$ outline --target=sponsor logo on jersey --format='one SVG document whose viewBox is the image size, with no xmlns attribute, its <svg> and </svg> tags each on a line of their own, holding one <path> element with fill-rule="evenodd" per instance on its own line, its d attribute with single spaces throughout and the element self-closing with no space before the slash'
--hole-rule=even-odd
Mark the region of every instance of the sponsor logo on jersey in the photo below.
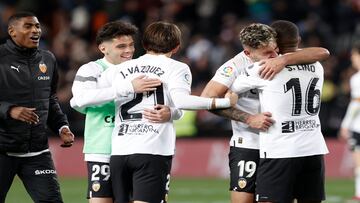
<svg viewBox="0 0 360 203">
<path fill-rule="evenodd" d="M 294 123 L 294 121 L 284 121 L 286 122 L 282 122 L 282 133 L 290 133 L 295 132 Z"/>
<path fill-rule="evenodd" d="M 38 76 L 37 79 L 40 80 L 45 81 L 46 80 L 50 80 L 50 76 Z"/>
<path fill-rule="evenodd" d="M 140 135 L 146 133 L 154 133 L 159 134 L 159 133 L 158 129 L 154 129 L 156 128 L 152 125 L 147 124 L 143 123 L 140 123 L 131 125 L 127 124 L 121 124 L 119 130 L 118 135 L 121 136 L 125 134 L 132 135 Z"/>
<path fill-rule="evenodd" d="M 104 117 L 104 122 L 107 123 L 114 123 L 115 121 L 115 116 L 111 115 L 108 115 Z"/>
<path fill-rule="evenodd" d="M 234 70 L 235 69 L 229 66 L 226 67 L 224 67 L 221 73 L 221 75 L 228 77 L 229 77 L 233 74 Z"/>
<path fill-rule="evenodd" d="M 92 189 L 94 192 L 98 192 L 100 190 L 101 186 L 100 182 L 96 181 L 92 183 Z"/>
<path fill-rule="evenodd" d="M 247 184 L 247 182 L 245 178 L 240 178 L 238 181 L 238 185 L 240 188 L 241 189 L 245 188 Z"/>
<path fill-rule="evenodd" d="M 39 175 L 50 174 L 56 174 L 56 171 L 52 169 L 46 169 L 42 170 L 35 170 L 35 175 Z"/>
<path fill-rule="evenodd" d="M 317 123 L 316 120 L 302 120 L 300 121 L 288 121 L 282 122 L 282 133 L 291 133 L 297 131 L 312 131 L 320 126 L 321 125 Z"/>
</svg>

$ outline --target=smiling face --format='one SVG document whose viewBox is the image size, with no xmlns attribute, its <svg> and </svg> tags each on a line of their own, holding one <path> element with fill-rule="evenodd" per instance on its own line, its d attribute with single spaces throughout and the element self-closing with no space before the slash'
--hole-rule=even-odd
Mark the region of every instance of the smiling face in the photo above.
<svg viewBox="0 0 360 203">
<path fill-rule="evenodd" d="M 99 48 L 101 52 L 105 55 L 106 60 L 113 64 L 119 64 L 125 61 L 132 59 L 135 50 L 133 37 L 129 35 L 123 35 L 116 37 L 111 40 L 105 41 L 99 45 Z"/>
<path fill-rule="evenodd" d="M 39 45 L 40 38 L 41 34 L 41 30 L 39 21 L 38 21 L 37 17 L 31 16 L 27 17 L 24 17 L 14 21 L 13 23 L 9 25 L 8 30 L 8 32 L 11 37 L 16 44 L 21 47 L 28 48 L 37 48 Z"/>
</svg>

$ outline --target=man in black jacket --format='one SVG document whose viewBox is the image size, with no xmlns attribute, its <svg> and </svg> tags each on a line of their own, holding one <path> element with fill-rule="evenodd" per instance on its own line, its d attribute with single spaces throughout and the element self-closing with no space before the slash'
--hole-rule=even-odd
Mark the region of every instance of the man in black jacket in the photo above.
<svg viewBox="0 0 360 203">
<path fill-rule="evenodd" d="M 11 16 L 8 23 L 8 33 L 11 38 L 4 44 L 0 45 L 0 203 L 5 202 L 5 198 L 15 175 L 19 176 L 34 202 L 50 202 L 54 203 L 62 202 L 57 176 L 48 146 L 47 131 L 48 126 L 53 131 L 59 134 L 63 142 L 62 146 L 67 147 L 71 146 L 74 140 L 74 136 L 68 126 L 68 122 L 66 117 L 61 110 L 56 96 L 57 80 L 58 80 L 56 59 L 51 52 L 38 49 L 41 32 L 40 24 L 36 16 L 32 13 L 22 12 Z"/>
</svg>

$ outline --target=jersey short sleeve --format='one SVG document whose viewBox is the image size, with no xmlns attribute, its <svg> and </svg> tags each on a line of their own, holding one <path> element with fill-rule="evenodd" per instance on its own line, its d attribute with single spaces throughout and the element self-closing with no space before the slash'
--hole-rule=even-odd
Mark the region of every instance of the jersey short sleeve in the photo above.
<svg viewBox="0 0 360 203">
<path fill-rule="evenodd" d="M 242 52 L 237 55 L 223 64 L 216 72 L 212 80 L 222 84 L 230 88 L 232 84 L 239 75 L 245 74 L 244 69 L 245 71 L 245 68 L 253 63 L 250 58 L 247 57 L 244 53 L 245 52 Z"/>
<path fill-rule="evenodd" d="M 191 88 L 192 76 L 189 66 L 183 63 L 176 63 L 173 69 L 175 70 L 171 73 L 170 77 L 171 81 L 169 81 L 169 91 L 171 91 L 175 89 L 181 89 L 191 92 Z"/>
</svg>

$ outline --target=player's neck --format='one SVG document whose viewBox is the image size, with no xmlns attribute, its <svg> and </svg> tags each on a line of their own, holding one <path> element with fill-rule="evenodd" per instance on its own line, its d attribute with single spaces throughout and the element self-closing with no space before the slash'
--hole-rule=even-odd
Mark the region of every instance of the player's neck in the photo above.
<svg viewBox="0 0 360 203">
<path fill-rule="evenodd" d="M 172 52 L 164 53 L 159 53 L 152 51 L 147 51 L 146 54 L 155 55 L 165 55 L 165 56 L 170 58 L 172 56 Z"/>
<path fill-rule="evenodd" d="M 284 54 L 294 52 L 299 48 L 297 47 L 284 47 L 282 48 L 281 49 L 281 54 Z"/>
</svg>

